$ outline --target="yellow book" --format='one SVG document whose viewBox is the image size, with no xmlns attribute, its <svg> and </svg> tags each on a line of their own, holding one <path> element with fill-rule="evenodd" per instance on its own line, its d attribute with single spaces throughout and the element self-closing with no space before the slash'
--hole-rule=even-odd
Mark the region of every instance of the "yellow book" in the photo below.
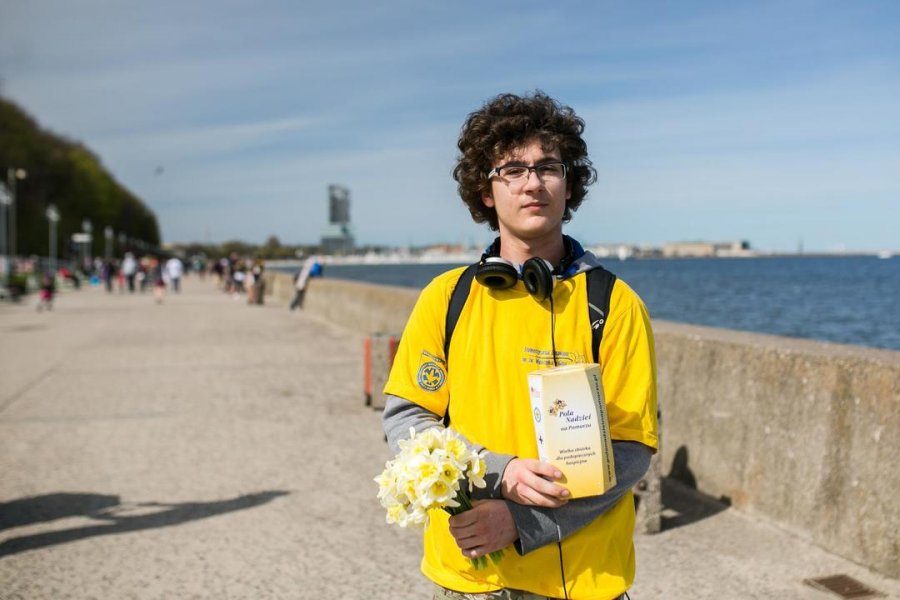
<svg viewBox="0 0 900 600">
<path fill-rule="evenodd" d="M 572 498 L 601 495 L 616 484 L 614 461 L 599 364 L 576 364 L 533 371 L 528 376 L 528 381 L 536 436 L 540 460 L 555 465 L 563 474 L 563 480 L 557 482 L 569 490 Z"/>
</svg>

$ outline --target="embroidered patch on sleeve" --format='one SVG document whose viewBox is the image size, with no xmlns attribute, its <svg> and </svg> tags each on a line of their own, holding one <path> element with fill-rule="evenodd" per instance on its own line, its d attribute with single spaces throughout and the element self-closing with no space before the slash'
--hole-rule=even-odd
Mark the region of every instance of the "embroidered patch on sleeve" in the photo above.
<svg viewBox="0 0 900 600">
<path fill-rule="evenodd" d="M 426 391 L 437 391 L 443 386 L 446 379 L 446 375 L 444 367 L 444 361 L 424 350 L 421 355 L 420 364 L 417 374 L 417 381 L 419 386 Z"/>
</svg>

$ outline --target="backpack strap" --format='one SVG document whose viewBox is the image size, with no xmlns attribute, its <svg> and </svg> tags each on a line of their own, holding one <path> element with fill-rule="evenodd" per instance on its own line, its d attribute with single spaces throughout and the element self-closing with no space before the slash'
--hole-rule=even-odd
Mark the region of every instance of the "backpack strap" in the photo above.
<svg viewBox="0 0 900 600">
<path fill-rule="evenodd" d="M 445 321 L 444 359 L 449 366 L 449 353 L 450 343 L 456 325 L 470 292 L 471 284 L 479 263 L 474 263 L 466 268 L 461 274 L 451 294 Z"/>
<path fill-rule="evenodd" d="M 608 316 L 612 291 L 616 280 L 616 276 L 602 267 L 596 267 L 586 273 L 588 302 L 588 315 L 592 333 L 592 344 L 593 358 L 596 363 L 600 364 L 599 349 L 605 324 Z"/>
<path fill-rule="evenodd" d="M 452 292 L 448 306 L 445 322 L 444 359 L 449 371 L 449 352 L 450 344 L 454 330 L 470 292 L 471 284 L 478 266 L 478 262 L 468 266 L 461 274 Z M 442 420 L 444 427 L 450 427 L 449 404 Z"/>
</svg>

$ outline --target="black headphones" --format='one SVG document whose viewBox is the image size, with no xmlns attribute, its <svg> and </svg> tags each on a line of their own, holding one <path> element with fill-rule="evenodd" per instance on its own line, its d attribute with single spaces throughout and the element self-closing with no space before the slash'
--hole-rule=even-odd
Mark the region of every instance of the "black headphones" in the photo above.
<svg viewBox="0 0 900 600">
<path fill-rule="evenodd" d="M 501 238 L 497 237 L 482 256 L 475 273 L 475 279 L 482 285 L 491 289 L 507 289 L 514 286 L 520 277 L 519 270 L 509 261 L 499 256 Z M 521 275 L 525 288 L 534 299 L 541 303 L 550 297 L 557 279 L 553 266 L 543 258 L 531 257 L 522 266 Z M 565 273 L 577 256 L 575 246 L 569 236 L 564 236 L 565 255 L 560 265 L 559 272 Z"/>
</svg>

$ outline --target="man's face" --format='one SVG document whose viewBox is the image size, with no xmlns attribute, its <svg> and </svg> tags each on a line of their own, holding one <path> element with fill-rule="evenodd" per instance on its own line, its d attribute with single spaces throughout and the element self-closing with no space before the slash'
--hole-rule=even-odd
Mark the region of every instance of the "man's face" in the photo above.
<svg viewBox="0 0 900 600">
<path fill-rule="evenodd" d="M 486 206 L 495 208 L 498 218 L 501 237 L 511 237 L 527 242 L 561 235 L 562 221 L 567 200 L 572 193 L 566 179 L 541 177 L 535 172 L 530 171 L 524 181 L 511 182 L 496 174 L 491 180 L 491 194 L 483 193 L 482 200 Z M 558 150 L 545 151 L 539 141 L 534 140 L 500 158 L 491 166 L 496 167 L 511 165 L 533 166 L 562 160 Z"/>
</svg>

